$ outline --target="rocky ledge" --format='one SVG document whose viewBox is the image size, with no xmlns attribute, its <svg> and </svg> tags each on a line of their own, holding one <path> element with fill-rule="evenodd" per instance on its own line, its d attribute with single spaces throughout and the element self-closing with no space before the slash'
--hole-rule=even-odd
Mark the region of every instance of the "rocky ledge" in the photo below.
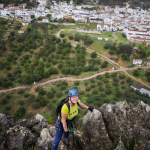
<svg viewBox="0 0 150 150">
<path fill-rule="evenodd" d="M 98 110 L 95 109 L 93 112 L 88 111 L 86 115 L 82 118 L 82 132 L 78 130 L 75 131 L 74 142 L 73 144 L 73 137 L 74 136 L 70 135 L 70 144 L 68 147 L 64 145 L 63 140 L 60 142 L 58 150 L 68 150 L 72 149 L 81 150 L 86 150 L 90 149 L 95 150 L 95 149 L 102 150 L 124 150 L 128 149 L 141 150 L 150 150 L 150 106 L 145 104 L 143 101 L 137 101 L 136 105 L 124 101 L 122 102 L 118 102 L 114 104 L 105 104 Z M 16 150 L 20 148 L 27 150 L 32 147 L 38 147 L 44 150 L 51 150 L 52 145 L 55 135 L 55 125 L 48 125 L 45 117 L 39 114 L 34 116 L 29 119 L 25 119 L 15 122 L 14 119 L 4 114 L 0 114 L 0 150 Z"/>
</svg>

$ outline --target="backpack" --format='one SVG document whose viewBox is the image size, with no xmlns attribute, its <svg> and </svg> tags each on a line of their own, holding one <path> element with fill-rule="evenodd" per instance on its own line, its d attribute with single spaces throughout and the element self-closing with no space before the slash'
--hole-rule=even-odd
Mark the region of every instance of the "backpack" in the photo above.
<svg viewBox="0 0 150 150">
<path fill-rule="evenodd" d="M 70 105 L 68 100 L 66 99 L 64 99 L 60 101 L 56 109 L 56 114 L 58 117 L 59 115 L 61 119 L 61 109 L 64 104 L 66 104 L 68 108 L 68 109 L 70 113 Z M 79 103 L 77 102 L 78 107 L 79 105 Z"/>
</svg>

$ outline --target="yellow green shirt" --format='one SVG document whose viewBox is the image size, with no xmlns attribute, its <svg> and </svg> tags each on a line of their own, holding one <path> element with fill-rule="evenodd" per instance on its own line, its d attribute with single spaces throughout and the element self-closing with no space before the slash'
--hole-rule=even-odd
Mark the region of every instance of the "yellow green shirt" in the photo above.
<svg viewBox="0 0 150 150">
<path fill-rule="evenodd" d="M 70 112 L 67 105 L 65 103 L 62 107 L 61 112 L 65 114 L 69 114 L 67 116 L 67 120 L 72 120 L 78 113 L 78 104 L 74 104 L 76 105 L 73 107 L 70 106 Z M 80 100 L 78 100 L 79 105 L 80 104 Z"/>
</svg>

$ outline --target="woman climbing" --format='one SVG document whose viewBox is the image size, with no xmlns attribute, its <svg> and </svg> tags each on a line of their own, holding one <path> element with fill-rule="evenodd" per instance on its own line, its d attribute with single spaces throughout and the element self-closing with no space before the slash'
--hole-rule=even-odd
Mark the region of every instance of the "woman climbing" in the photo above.
<svg viewBox="0 0 150 150">
<path fill-rule="evenodd" d="M 52 150 L 57 150 L 59 143 L 63 135 L 64 141 L 64 142 L 68 147 L 69 143 L 69 136 L 68 125 L 73 123 L 75 120 L 78 113 L 78 105 L 81 108 L 89 110 L 92 112 L 93 112 L 94 106 L 92 106 L 88 107 L 88 106 L 84 104 L 80 101 L 78 96 L 79 96 L 78 90 L 74 88 L 73 88 L 68 91 L 68 95 L 67 99 L 61 101 L 61 104 L 59 105 L 60 113 L 56 122 L 56 133 L 54 141 L 52 146 Z M 59 111 L 58 108 L 57 111 Z"/>
</svg>

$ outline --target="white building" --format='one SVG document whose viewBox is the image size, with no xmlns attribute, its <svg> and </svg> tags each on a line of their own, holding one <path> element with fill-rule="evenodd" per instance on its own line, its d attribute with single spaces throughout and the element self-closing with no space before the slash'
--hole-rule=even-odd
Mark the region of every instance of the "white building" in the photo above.
<svg viewBox="0 0 150 150">
<path fill-rule="evenodd" d="M 4 8 L 4 4 L 0 4 L 0 9 Z"/>
<path fill-rule="evenodd" d="M 140 59 L 134 59 L 133 62 L 134 65 L 141 65 L 142 64 L 142 60 Z"/>
<path fill-rule="evenodd" d="M 49 23 L 49 19 L 47 18 L 42 18 L 42 22 L 45 23 Z"/>
<path fill-rule="evenodd" d="M 104 38 L 101 37 L 96 38 L 100 41 Z"/>
<path fill-rule="evenodd" d="M 141 84 L 136 82 L 137 83 L 135 83 L 130 87 L 133 88 L 135 90 L 137 90 L 141 93 L 149 96 L 147 97 L 150 97 L 150 89 L 149 89 Z"/>
</svg>

